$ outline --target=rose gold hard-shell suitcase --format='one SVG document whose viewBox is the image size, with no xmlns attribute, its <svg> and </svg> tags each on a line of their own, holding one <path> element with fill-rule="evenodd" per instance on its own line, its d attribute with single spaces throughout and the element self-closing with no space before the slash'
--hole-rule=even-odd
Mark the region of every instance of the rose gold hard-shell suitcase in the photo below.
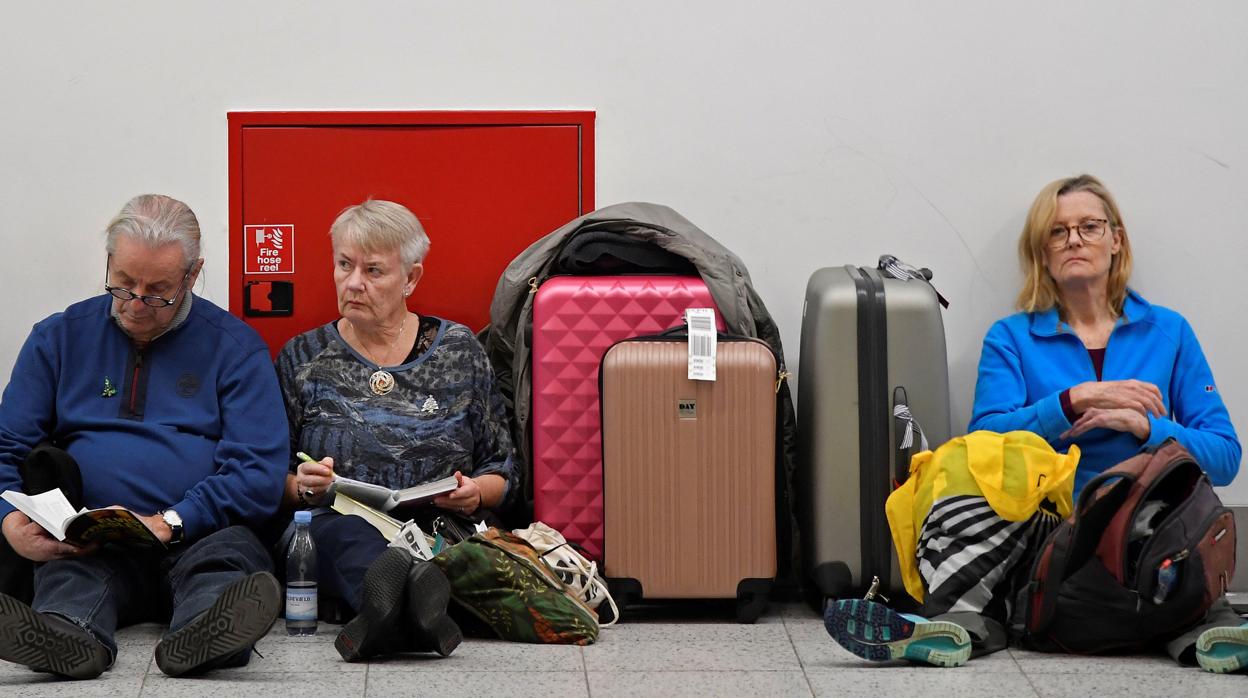
<svg viewBox="0 0 1248 698">
<path fill-rule="evenodd" d="M 753 623 L 764 609 L 777 570 L 775 498 L 776 406 L 777 364 L 767 344 L 750 338 L 725 338 L 718 340 L 716 381 L 688 380 L 688 342 L 684 336 L 632 339 L 615 344 L 604 356 L 601 377 L 606 572 L 614 597 L 621 607 L 637 599 L 737 598 L 738 620 Z"/>
</svg>

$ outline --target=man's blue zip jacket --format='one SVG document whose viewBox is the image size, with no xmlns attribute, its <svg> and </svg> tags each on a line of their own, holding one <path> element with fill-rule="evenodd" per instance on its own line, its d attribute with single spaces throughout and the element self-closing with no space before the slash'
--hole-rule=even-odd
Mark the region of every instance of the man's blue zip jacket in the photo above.
<svg viewBox="0 0 1248 698">
<path fill-rule="evenodd" d="M 1038 434 L 1063 453 L 1074 442 L 1083 451 L 1075 480 L 1076 498 L 1085 484 L 1099 473 L 1139 452 L 1143 448 L 1156 446 L 1173 436 L 1194 455 L 1216 486 L 1227 486 L 1237 474 L 1242 448 L 1199 343 L 1189 323 L 1176 311 L 1150 304 L 1134 291 L 1128 291 L 1123 313 L 1112 330 L 1104 355 L 1103 381 L 1134 379 L 1154 384 L 1160 389 L 1168 415 L 1149 417 L 1151 433 L 1144 443 L 1132 434 L 1105 429 L 1094 429 L 1070 441 L 1059 437 L 1072 426 L 1061 407 L 1060 393 L 1082 382 L 1098 380 L 1090 356 L 1080 339 L 1058 316 L 1056 309 L 1034 313 L 1018 313 L 995 322 L 984 339 L 970 429 L 1002 432 L 1024 429 Z"/>
<path fill-rule="evenodd" d="M 282 494 L 289 456 L 288 427 L 273 365 L 261 338 L 243 322 L 200 297 L 194 298 L 185 321 L 139 350 L 111 316 L 111 296 L 105 294 L 75 304 L 35 325 L 20 352 L 0 405 L 0 490 L 21 490 L 18 466 L 35 446 L 49 439 L 72 455 L 81 468 L 86 507 L 122 505 L 144 515 L 171 508 L 181 516 L 187 542 L 232 524 L 261 523 L 276 511 Z M 0 501 L 0 520 L 13 510 L 7 502 Z"/>
</svg>

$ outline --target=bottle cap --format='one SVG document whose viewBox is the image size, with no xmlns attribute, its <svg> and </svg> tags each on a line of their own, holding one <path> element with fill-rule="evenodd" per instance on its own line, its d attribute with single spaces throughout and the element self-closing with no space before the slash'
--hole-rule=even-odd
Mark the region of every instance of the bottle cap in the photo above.
<svg viewBox="0 0 1248 698">
<path fill-rule="evenodd" d="M 308 510 L 299 510 L 294 513 L 294 523 L 310 523 L 312 516 L 312 512 Z"/>
</svg>

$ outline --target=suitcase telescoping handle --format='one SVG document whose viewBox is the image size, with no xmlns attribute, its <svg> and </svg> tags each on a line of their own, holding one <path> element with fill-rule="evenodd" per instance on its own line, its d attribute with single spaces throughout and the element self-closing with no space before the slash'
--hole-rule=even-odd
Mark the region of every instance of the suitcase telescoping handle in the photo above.
<svg viewBox="0 0 1248 698">
<path fill-rule="evenodd" d="M 895 460 L 894 487 L 898 487 L 908 479 L 910 458 L 910 451 L 914 443 L 914 431 L 918 432 L 921 451 L 929 450 L 929 443 L 919 423 L 911 412 L 906 391 L 904 386 L 897 386 L 893 392 L 893 413 L 895 432 L 899 435 Z"/>
<path fill-rule="evenodd" d="M 716 330 L 716 335 L 719 340 L 736 341 L 745 341 L 758 342 L 767 348 L 777 360 L 777 375 L 775 391 L 778 395 L 782 385 L 791 375 L 769 344 L 759 338 L 724 332 Z M 688 333 L 688 325 L 677 325 L 651 335 L 643 335 L 624 339 L 619 341 L 670 340 L 679 340 L 685 338 Z"/>
<path fill-rule="evenodd" d="M 655 340 L 684 339 L 688 333 L 688 325 L 680 324 L 653 334 L 630 337 L 620 341 Z M 730 341 L 756 341 L 762 343 L 770 349 L 770 345 L 759 338 L 742 335 L 716 330 L 717 338 Z"/>
</svg>

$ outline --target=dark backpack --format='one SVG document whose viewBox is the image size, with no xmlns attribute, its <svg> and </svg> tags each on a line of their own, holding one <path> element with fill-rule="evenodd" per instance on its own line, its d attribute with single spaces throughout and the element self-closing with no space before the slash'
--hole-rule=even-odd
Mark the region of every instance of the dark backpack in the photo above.
<svg viewBox="0 0 1248 698">
<path fill-rule="evenodd" d="M 1223 506 L 1202 469 L 1187 450 L 1171 438 L 1154 452 L 1144 452 L 1116 465 L 1092 480 L 1084 489 L 1073 514 L 1048 537 L 1032 567 L 1024 596 L 1024 644 L 1033 650 L 1090 654 L 1137 649 L 1174 637 L 1197 624 L 1230 584 L 1235 566 L 1235 526 L 1232 512 Z"/>
</svg>

